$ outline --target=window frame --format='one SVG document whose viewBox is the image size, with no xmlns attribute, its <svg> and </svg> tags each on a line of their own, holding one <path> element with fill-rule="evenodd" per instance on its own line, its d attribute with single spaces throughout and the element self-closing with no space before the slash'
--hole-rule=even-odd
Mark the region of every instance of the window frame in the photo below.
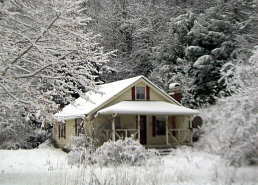
<svg viewBox="0 0 258 185">
<path fill-rule="evenodd" d="M 64 122 L 59 122 L 58 127 L 58 131 L 59 139 L 62 138 L 66 138 L 66 123 L 65 122 L 63 123 Z"/>
<path fill-rule="evenodd" d="M 156 136 L 165 136 L 166 134 L 166 117 L 160 116 L 156 116 L 155 127 L 156 125 L 155 131 L 156 129 Z"/>
<path fill-rule="evenodd" d="M 142 100 L 146 100 L 146 86 L 135 86 L 135 100 L 139 100 L 138 101 Z M 143 93 L 144 91 L 144 98 L 143 99 L 139 99 L 137 96 L 137 89 L 139 88 L 143 88 L 144 89 Z"/>
<path fill-rule="evenodd" d="M 79 136 L 80 134 L 84 134 L 84 119 L 82 118 L 76 118 L 75 121 L 75 136 Z"/>
</svg>

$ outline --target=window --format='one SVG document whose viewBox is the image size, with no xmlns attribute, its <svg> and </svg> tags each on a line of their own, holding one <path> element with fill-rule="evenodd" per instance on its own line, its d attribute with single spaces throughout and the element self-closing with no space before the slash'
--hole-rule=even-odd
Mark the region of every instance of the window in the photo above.
<svg viewBox="0 0 258 185">
<path fill-rule="evenodd" d="M 156 117 L 156 135 L 165 135 L 166 133 L 166 121 L 165 117 Z"/>
<path fill-rule="evenodd" d="M 145 87 L 136 87 L 136 100 L 145 100 Z"/>
<path fill-rule="evenodd" d="M 59 138 L 62 138 L 60 137 L 66 138 L 66 124 L 61 122 L 59 122 L 58 125 L 59 134 Z"/>
<path fill-rule="evenodd" d="M 75 135 L 78 136 L 81 134 L 85 134 L 84 131 L 84 120 L 81 118 L 77 118 L 79 119 L 75 119 Z"/>
</svg>

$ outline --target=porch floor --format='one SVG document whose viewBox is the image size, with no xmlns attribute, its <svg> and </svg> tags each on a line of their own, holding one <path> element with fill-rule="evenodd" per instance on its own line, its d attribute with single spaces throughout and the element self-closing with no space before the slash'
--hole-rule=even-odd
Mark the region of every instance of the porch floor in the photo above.
<svg viewBox="0 0 258 185">
<path fill-rule="evenodd" d="M 149 145 L 145 145 L 145 148 L 148 149 L 153 149 L 157 150 L 160 156 L 165 156 L 170 154 L 173 150 L 177 148 L 177 146 L 179 146 L 179 145 Z M 185 145 L 188 146 L 193 146 L 191 145 Z M 182 146 L 181 144 L 180 147 L 181 146 Z"/>
<path fill-rule="evenodd" d="M 145 145 L 143 146 L 147 149 L 175 149 L 179 146 L 183 146 L 183 145 L 169 144 L 171 145 Z M 186 146 L 192 146 L 194 145 L 188 144 L 184 144 L 185 147 Z"/>
</svg>

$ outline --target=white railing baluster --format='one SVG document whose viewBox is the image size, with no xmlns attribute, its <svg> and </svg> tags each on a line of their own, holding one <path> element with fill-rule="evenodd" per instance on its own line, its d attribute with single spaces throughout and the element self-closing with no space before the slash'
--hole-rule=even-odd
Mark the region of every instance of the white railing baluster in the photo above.
<svg viewBox="0 0 258 185">
<path fill-rule="evenodd" d="M 168 130 L 169 132 L 170 139 L 171 138 L 173 139 L 175 143 L 173 143 L 177 145 L 180 144 L 191 144 L 191 131 L 188 129 L 170 129 Z M 175 137 L 173 133 L 177 133 L 175 135 Z"/>
<path fill-rule="evenodd" d="M 116 129 L 115 132 L 115 136 L 116 136 L 120 139 L 122 139 L 133 136 L 137 138 L 138 135 L 139 137 L 138 129 Z M 109 129 L 105 129 L 103 133 L 104 133 L 104 137 L 105 136 L 109 135 L 106 133 L 109 133 L 113 131 Z M 109 139 L 108 137 L 107 140 Z"/>
<path fill-rule="evenodd" d="M 168 129 L 169 143 L 170 144 L 174 145 L 185 144 L 193 144 L 191 143 L 192 139 L 192 135 L 191 130 L 187 129 Z M 139 138 L 140 133 L 139 133 L 138 129 L 116 129 L 115 131 L 115 135 L 118 139 L 122 139 L 133 136 L 135 139 Z M 112 130 L 110 129 L 105 129 L 103 133 L 105 138 L 107 138 L 107 140 L 112 139 Z M 173 143 L 170 143 L 171 142 Z"/>
</svg>

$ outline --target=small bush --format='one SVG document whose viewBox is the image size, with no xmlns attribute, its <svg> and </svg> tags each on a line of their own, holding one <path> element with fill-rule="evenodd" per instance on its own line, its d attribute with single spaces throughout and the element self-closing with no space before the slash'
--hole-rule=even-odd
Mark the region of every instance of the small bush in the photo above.
<svg viewBox="0 0 258 185">
<path fill-rule="evenodd" d="M 136 165 L 140 165 L 149 158 L 153 157 L 158 154 L 158 153 L 153 150 L 147 150 L 137 141 L 131 138 L 127 138 L 124 140 L 118 140 L 114 142 L 112 141 L 105 142 L 103 145 L 96 149 L 96 142 L 93 141 L 93 139 L 84 135 L 76 136 L 72 138 L 70 149 L 72 150 L 68 154 L 68 164 L 73 165 L 80 165 L 97 164 L 106 166 L 107 165 L 118 165 L 123 164 Z"/>
<path fill-rule="evenodd" d="M 116 142 L 111 141 L 104 143 L 101 147 L 96 150 L 95 157 L 96 162 L 101 165 L 111 165 L 109 164 L 116 165 L 123 164 L 136 165 L 140 165 L 149 158 L 156 155 L 157 154 L 155 151 L 147 150 L 137 141 L 131 138 L 126 138 L 125 140 L 121 140 L 115 141 Z"/>
<path fill-rule="evenodd" d="M 68 154 L 68 164 L 72 165 L 81 164 L 94 163 L 94 157 L 93 159 L 95 148 L 95 143 L 92 138 L 89 137 L 85 135 L 79 135 L 81 136 L 76 136 L 72 137 L 70 149 L 71 150 Z"/>
</svg>

